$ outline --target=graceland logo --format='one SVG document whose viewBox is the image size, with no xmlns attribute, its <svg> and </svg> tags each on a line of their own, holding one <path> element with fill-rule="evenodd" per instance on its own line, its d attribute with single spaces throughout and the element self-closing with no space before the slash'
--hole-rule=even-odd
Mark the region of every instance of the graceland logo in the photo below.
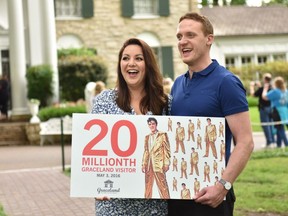
<svg viewBox="0 0 288 216">
<path fill-rule="evenodd" d="M 98 188 L 97 191 L 99 194 L 102 193 L 119 193 L 120 192 L 120 188 L 116 189 L 112 188 L 107 189 L 109 188 L 106 189 L 100 188 Z"/>
<path fill-rule="evenodd" d="M 120 192 L 120 188 L 117 189 L 113 188 L 113 186 L 114 182 L 110 180 L 108 180 L 104 182 L 104 188 L 98 188 L 97 190 L 98 194 L 103 193 L 118 193 Z"/>
</svg>

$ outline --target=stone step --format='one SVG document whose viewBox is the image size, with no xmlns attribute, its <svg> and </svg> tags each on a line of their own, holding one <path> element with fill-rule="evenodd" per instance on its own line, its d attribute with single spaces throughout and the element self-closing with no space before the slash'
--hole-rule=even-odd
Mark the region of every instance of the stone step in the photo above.
<svg viewBox="0 0 288 216">
<path fill-rule="evenodd" d="M 29 144 L 29 142 L 26 133 L 26 131 L 25 126 L 30 123 L 25 122 L 1 122 L 0 125 L 0 145 L 25 145 Z"/>
</svg>

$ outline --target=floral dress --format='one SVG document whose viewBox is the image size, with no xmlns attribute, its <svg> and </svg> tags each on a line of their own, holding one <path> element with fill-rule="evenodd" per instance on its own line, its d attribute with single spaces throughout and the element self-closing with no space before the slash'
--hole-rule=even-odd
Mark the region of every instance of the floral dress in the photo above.
<svg viewBox="0 0 288 216">
<path fill-rule="evenodd" d="M 96 200 L 95 203 L 96 215 L 99 216 L 160 216 L 164 216 L 168 215 L 168 206 L 166 200 L 158 199 L 126 199 L 114 198 L 107 201 L 100 201 Z M 117 94 L 117 90 L 113 89 L 109 89 L 104 91 L 95 98 L 96 99 L 91 112 L 93 114 L 108 114 L 131 115 L 136 115 L 135 111 L 134 111 L 132 107 L 131 112 L 125 112 L 119 108 L 116 102 Z M 171 107 L 171 96 L 169 96 L 168 109 L 168 114 L 170 113 Z M 148 111 L 145 115 L 153 115 L 152 111 Z M 163 115 L 165 115 L 167 111 L 163 110 Z"/>
</svg>

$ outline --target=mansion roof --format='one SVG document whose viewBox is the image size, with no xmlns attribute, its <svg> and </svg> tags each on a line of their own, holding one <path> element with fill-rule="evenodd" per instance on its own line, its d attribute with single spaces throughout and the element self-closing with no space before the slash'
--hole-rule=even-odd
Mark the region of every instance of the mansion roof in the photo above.
<svg viewBox="0 0 288 216">
<path fill-rule="evenodd" d="M 241 6 L 237 6 L 215 7 L 204 7 L 200 9 L 200 13 L 208 17 L 213 24 L 214 28 L 214 32 L 215 36 L 240 36 L 259 35 L 288 34 L 288 26 L 287 22 L 288 18 L 288 7 L 277 5 L 273 6 L 253 7 Z"/>
</svg>

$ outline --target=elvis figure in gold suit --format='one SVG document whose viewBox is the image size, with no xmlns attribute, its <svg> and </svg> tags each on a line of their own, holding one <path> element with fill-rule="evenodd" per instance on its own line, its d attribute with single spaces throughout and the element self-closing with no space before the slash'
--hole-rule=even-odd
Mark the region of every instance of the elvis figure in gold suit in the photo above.
<svg viewBox="0 0 288 216">
<path fill-rule="evenodd" d="M 175 153 L 177 153 L 179 149 L 179 144 L 180 146 L 182 151 L 185 155 L 185 148 L 184 143 L 185 135 L 185 131 L 184 127 L 182 127 L 180 122 L 177 122 L 177 126 L 178 126 L 176 129 L 176 134 L 175 138 L 176 142 L 176 149 Z"/>
<path fill-rule="evenodd" d="M 159 194 L 162 199 L 169 199 L 170 197 L 169 190 L 166 178 L 166 173 L 169 169 L 171 155 L 170 150 L 170 145 L 167 133 L 158 131 L 157 126 L 158 123 L 156 119 L 150 116 L 147 121 L 149 127 L 151 131 L 151 133 L 145 136 L 144 151 L 142 162 L 142 172 L 145 173 L 145 198 L 152 198 L 152 192 L 154 181 L 155 180 L 158 187 Z"/>
<path fill-rule="evenodd" d="M 208 157 L 209 155 L 209 151 L 210 147 L 211 147 L 214 158 L 217 159 L 217 154 L 216 150 L 215 143 L 217 137 L 216 126 L 213 124 L 211 124 L 211 119 L 209 118 L 207 118 L 207 125 L 205 131 L 205 135 L 206 149 L 204 157 Z"/>
</svg>

